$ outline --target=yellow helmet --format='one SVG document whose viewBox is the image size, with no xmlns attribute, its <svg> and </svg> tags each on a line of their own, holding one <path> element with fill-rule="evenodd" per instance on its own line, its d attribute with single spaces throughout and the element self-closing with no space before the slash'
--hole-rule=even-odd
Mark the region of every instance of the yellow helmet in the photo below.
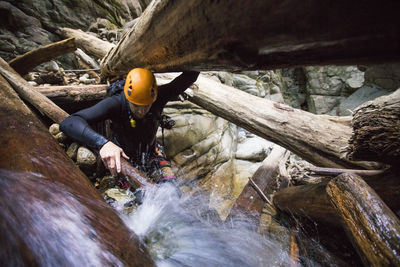
<svg viewBox="0 0 400 267">
<path fill-rule="evenodd" d="M 127 75 L 124 87 L 124 92 L 127 99 L 134 104 L 139 105 L 150 105 L 156 100 L 158 91 L 156 81 L 154 76 L 152 72 L 146 69 L 140 68 L 135 68 L 130 71 Z"/>
</svg>

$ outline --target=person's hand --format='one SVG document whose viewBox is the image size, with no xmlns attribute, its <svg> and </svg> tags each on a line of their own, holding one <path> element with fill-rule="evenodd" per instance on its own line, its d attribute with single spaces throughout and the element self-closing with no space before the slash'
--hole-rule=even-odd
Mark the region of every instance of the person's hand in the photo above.
<svg viewBox="0 0 400 267">
<path fill-rule="evenodd" d="M 121 171 L 121 164 L 120 160 L 121 154 L 125 159 L 129 159 L 129 157 L 123 152 L 122 148 L 121 148 L 113 143 L 113 142 L 109 141 L 100 149 L 99 153 L 102 160 L 104 164 L 110 171 L 113 176 L 116 176 L 118 172 L 119 174 Z"/>
</svg>

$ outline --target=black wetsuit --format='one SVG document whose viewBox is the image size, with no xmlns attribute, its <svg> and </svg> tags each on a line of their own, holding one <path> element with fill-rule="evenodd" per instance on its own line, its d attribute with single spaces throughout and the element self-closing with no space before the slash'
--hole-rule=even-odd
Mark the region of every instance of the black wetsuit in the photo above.
<svg viewBox="0 0 400 267">
<path fill-rule="evenodd" d="M 132 163 L 136 165 L 140 164 L 141 158 L 144 152 L 146 154 L 155 150 L 157 130 L 160 124 L 161 114 L 167 102 L 175 99 L 196 80 L 199 74 L 198 72 L 185 72 L 169 83 L 158 87 L 158 95 L 156 100 L 152 105 L 150 110 L 143 119 L 134 118 L 136 122 L 136 126 L 131 128 L 129 113 L 129 104 L 123 92 L 118 93 L 101 101 L 92 107 L 85 109 L 73 114 L 67 118 L 60 124 L 60 128 L 65 134 L 82 143 L 89 146 L 100 150 L 102 146 L 110 140 L 107 139 L 90 128 L 89 124 L 94 123 L 108 119 L 112 120 L 112 129 L 116 139 L 112 141 L 121 147 L 130 158 Z M 119 86 L 123 86 L 123 82 L 119 82 Z"/>
</svg>

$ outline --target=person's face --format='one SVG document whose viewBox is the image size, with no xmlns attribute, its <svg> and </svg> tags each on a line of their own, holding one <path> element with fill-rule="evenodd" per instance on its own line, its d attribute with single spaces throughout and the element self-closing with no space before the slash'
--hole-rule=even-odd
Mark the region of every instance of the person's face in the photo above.
<svg viewBox="0 0 400 267">
<path fill-rule="evenodd" d="M 130 108 L 133 114 L 136 118 L 141 119 L 145 117 L 145 116 L 149 111 L 151 107 L 151 105 L 144 106 L 138 105 L 136 105 L 130 102 L 129 105 Z"/>
</svg>

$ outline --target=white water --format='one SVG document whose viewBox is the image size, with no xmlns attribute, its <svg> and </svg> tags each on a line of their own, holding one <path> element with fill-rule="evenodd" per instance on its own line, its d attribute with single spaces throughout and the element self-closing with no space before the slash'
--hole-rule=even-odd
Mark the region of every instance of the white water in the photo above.
<svg viewBox="0 0 400 267">
<path fill-rule="evenodd" d="M 262 236 L 255 231 L 256 226 L 251 221 L 243 218 L 227 225 L 222 223 L 209 213 L 208 204 L 201 195 L 178 197 L 172 185 L 165 184 L 158 188 L 147 191 L 142 205 L 130 215 L 121 215 L 127 226 L 139 236 L 147 245 L 150 253 L 158 266 L 285 266 L 289 264 L 290 260 L 286 251 L 284 251 L 279 243 Z"/>
</svg>

